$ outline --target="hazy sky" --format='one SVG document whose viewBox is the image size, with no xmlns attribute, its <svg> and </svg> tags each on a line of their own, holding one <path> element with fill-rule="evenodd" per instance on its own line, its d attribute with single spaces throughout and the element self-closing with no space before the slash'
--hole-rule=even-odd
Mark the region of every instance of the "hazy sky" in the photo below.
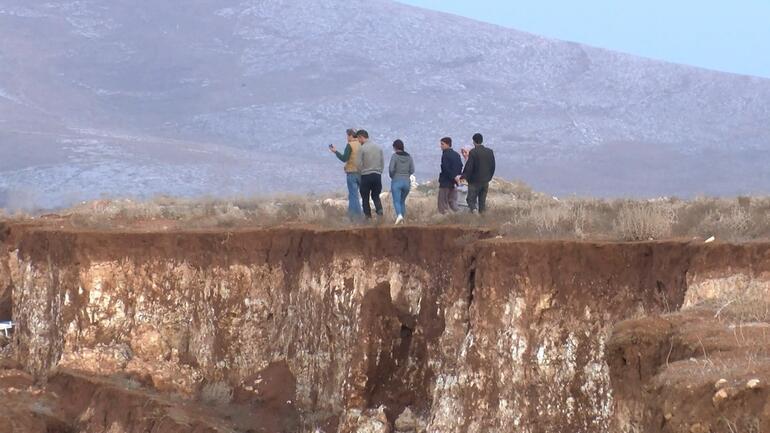
<svg viewBox="0 0 770 433">
<path fill-rule="evenodd" d="M 770 0 L 646 0 L 640 1 L 600 0 L 400 0 L 407 4 L 449 12 L 542 35 L 670 61 L 737 73 L 770 77 Z"/>
</svg>

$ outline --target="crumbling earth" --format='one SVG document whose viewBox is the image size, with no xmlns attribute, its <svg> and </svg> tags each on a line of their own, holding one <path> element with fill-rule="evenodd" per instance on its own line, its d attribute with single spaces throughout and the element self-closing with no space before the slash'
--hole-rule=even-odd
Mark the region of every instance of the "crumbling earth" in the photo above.
<svg viewBox="0 0 770 433">
<path fill-rule="evenodd" d="M 90 231 L 10 224 L 2 230 L 1 295 L 15 322 L 11 358 L 0 380 L 7 431 L 122 432 L 497 432 L 706 432 L 767 430 L 764 323 L 726 322 L 720 310 L 694 306 L 738 292 L 767 297 L 770 244 L 697 244 L 681 241 L 637 243 L 532 242 L 497 239 L 489 231 L 450 227 L 414 227 L 323 230 L 298 228 L 180 231 Z"/>
</svg>

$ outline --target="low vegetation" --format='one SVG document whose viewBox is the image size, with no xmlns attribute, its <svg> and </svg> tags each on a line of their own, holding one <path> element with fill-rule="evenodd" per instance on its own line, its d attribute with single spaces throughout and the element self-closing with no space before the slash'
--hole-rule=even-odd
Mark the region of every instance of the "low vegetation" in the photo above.
<svg viewBox="0 0 770 433">
<path fill-rule="evenodd" d="M 441 225 L 446 224 L 490 227 L 504 236 L 519 238 L 621 240 L 634 241 L 670 238 L 708 238 L 712 236 L 724 241 L 742 241 L 770 239 L 770 198 L 698 198 L 691 200 L 663 198 L 645 200 L 577 198 L 556 198 L 535 192 L 523 183 L 497 180 L 493 183 L 488 201 L 490 210 L 484 216 L 470 215 L 464 207 L 458 214 L 440 215 L 436 209 L 436 184 L 424 184 L 414 188 L 407 202 L 409 224 Z M 161 197 L 149 201 L 121 200 L 102 200 L 87 202 L 49 218 L 60 218 L 77 228 L 100 229 L 184 229 L 260 227 L 294 224 L 305 224 L 331 228 L 340 228 L 352 226 L 346 215 L 347 200 L 341 195 L 330 197 L 279 196 L 262 198 L 210 199 L 184 199 Z M 390 197 L 386 191 L 382 197 L 386 215 L 374 224 L 390 224 L 394 219 Z"/>
</svg>

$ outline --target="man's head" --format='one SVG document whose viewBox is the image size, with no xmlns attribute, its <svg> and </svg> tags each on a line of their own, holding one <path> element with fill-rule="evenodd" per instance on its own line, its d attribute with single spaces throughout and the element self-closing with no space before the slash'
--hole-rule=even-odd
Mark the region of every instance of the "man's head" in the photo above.
<svg viewBox="0 0 770 433">
<path fill-rule="evenodd" d="M 347 137 L 349 142 L 354 140 L 356 138 L 357 132 L 355 129 L 351 128 L 350 128 L 346 130 Z"/>
<path fill-rule="evenodd" d="M 452 139 L 449 137 L 445 137 L 440 140 L 440 146 L 442 150 L 446 150 L 452 147 Z"/>
<path fill-rule="evenodd" d="M 369 135 L 367 131 L 362 129 L 362 130 L 357 131 L 356 136 L 356 137 L 361 144 L 365 143 L 369 139 Z"/>
<path fill-rule="evenodd" d="M 475 133 L 472 138 L 474 145 L 478 146 L 483 144 L 483 138 L 482 134 L 478 133 Z"/>
</svg>

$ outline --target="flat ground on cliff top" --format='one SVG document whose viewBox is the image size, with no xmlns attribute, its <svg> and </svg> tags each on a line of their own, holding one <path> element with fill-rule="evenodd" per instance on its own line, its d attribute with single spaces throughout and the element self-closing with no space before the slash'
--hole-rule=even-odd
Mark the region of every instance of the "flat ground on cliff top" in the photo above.
<svg viewBox="0 0 770 433">
<path fill-rule="evenodd" d="M 505 237 L 536 239 L 620 240 L 631 241 L 674 238 L 705 239 L 714 236 L 720 240 L 737 242 L 770 239 L 770 198 L 758 197 L 679 199 L 675 198 L 639 199 L 600 199 L 573 197 L 559 198 L 535 192 L 523 183 L 495 179 L 491 187 L 488 212 L 482 216 L 468 214 L 466 207 L 456 214 L 440 215 L 436 208 L 436 184 L 423 184 L 412 190 L 407 201 L 407 225 L 454 225 L 488 228 Z M 198 229 L 220 229 L 226 231 L 245 228 L 299 225 L 337 229 L 354 227 L 346 216 L 346 199 L 339 195 L 331 197 L 310 197 L 288 196 L 257 198 L 213 199 L 186 199 L 162 197 L 146 201 L 126 199 L 102 200 L 81 203 L 73 208 L 36 216 L 0 213 L 1 218 L 49 224 L 60 229 L 167 231 Z M 385 208 L 384 217 L 370 225 L 391 225 L 394 219 L 390 195 L 386 192 L 382 197 Z"/>
</svg>

